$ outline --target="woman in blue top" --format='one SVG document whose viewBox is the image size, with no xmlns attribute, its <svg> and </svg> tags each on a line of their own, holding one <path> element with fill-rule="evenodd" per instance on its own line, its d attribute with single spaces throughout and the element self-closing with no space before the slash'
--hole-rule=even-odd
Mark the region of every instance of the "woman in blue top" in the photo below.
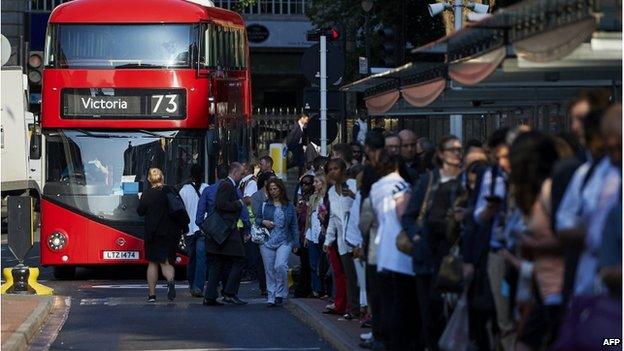
<svg viewBox="0 0 624 351">
<path fill-rule="evenodd" d="M 283 303 L 283 299 L 288 296 L 288 261 L 291 251 L 295 253 L 299 245 L 299 233 L 295 208 L 288 200 L 284 184 L 280 179 L 275 178 L 269 180 L 265 186 L 268 193 L 268 198 L 263 204 L 260 215 L 256 217 L 256 224 L 261 225 L 270 231 L 269 239 L 260 248 L 265 268 L 268 296 L 268 307 L 274 307 Z"/>
</svg>

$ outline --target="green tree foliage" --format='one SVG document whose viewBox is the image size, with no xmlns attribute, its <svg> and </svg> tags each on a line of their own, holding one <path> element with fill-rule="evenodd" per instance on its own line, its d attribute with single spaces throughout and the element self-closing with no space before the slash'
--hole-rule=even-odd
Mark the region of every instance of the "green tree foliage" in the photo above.
<svg viewBox="0 0 624 351">
<path fill-rule="evenodd" d="M 244 9 L 257 3 L 257 0 L 237 0 L 233 9 L 235 11 L 239 13 L 242 13 Z"/>
</svg>

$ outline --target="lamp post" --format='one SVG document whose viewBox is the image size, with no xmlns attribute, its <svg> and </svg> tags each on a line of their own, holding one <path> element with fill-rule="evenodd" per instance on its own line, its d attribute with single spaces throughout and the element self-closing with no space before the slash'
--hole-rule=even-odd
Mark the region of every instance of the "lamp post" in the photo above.
<svg viewBox="0 0 624 351">
<path fill-rule="evenodd" d="M 429 4 L 428 7 L 431 17 L 441 14 L 445 10 L 454 10 L 454 27 L 455 31 L 461 30 L 463 17 L 462 8 L 465 7 L 477 13 L 482 14 L 487 13 L 489 9 L 488 5 L 472 2 L 465 5 L 463 0 L 454 0 L 453 4 L 446 2 Z M 463 140 L 463 116 L 460 114 L 450 115 L 450 133 L 456 136 L 461 140 Z"/>
<path fill-rule="evenodd" d="M 365 46 L 366 68 L 367 74 L 370 73 L 370 50 L 369 27 L 369 20 L 370 12 L 373 7 L 373 0 L 361 0 L 361 6 L 365 14 L 365 26 L 364 30 L 365 34 Z"/>
</svg>

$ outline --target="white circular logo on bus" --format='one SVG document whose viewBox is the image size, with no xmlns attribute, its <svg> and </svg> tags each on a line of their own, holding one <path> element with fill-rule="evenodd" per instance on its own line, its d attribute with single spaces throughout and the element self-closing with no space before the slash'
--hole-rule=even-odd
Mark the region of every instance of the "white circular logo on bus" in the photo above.
<svg viewBox="0 0 624 351">
<path fill-rule="evenodd" d="M 126 242 L 124 238 L 120 237 L 116 239 L 116 244 L 119 246 L 124 246 Z"/>
</svg>

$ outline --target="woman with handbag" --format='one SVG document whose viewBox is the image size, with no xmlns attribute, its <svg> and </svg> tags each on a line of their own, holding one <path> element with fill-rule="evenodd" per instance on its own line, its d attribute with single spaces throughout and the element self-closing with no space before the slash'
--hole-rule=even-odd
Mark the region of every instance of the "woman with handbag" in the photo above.
<svg viewBox="0 0 624 351">
<path fill-rule="evenodd" d="M 260 248 L 265 268 L 268 294 L 268 307 L 274 307 L 282 304 L 284 299 L 288 297 L 288 260 L 291 252 L 296 252 L 299 246 L 299 233 L 296 213 L 293 205 L 289 202 L 283 182 L 276 178 L 267 181 L 268 198 L 256 219 L 256 224 L 267 228 L 270 232 L 269 238 Z"/>
<path fill-rule="evenodd" d="M 148 262 L 147 274 L 148 290 L 148 302 L 156 302 L 155 288 L 158 277 L 158 267 L 160 266 L 163 275 L 167 281 L 167 297 L 171 301 L 175 298 L 174 269 L 173 265 L 176 255 L 175 251 L 180 237 L 180 227 L 170 215 L 167 191 L 175 191 L 164 185 L 164 176 L 161 170 L 157 168 L 150 168 L 147 177 L 151 187 L 142 193 L 137 211 L 140 216 L 145 216 L 145 237 L 144 244 L 145 258 Z"/>
<path fill-rule="evenodd" d="M 307 212 L 305 228 L 305 238 L 304 245 L 308 247 L 309 261 L 311 269 L 311 277 L 312 293 L 315 298 L 320 297 L 323 292 L 323 287 L 319 269 L 319 265 L 322 251 L 320 242 L 320 238 L 322 234 L 322 226 L 319 217 L 319 208 L 322 202 L 326 192 L 327 186 L 326 180 L 324 175 L 315 175 L 313 184 L 314 188 L 314 193 L 310 198 Z"/>
<path fill-rule="evenodd" d="M 453 207 L 455 201 L 464 191 L 458 178 L 461 171 L 462 157 L 462 148 L 460 140 L 454 136 L 446 136 L 439 141 L 436 150 L 436 159 L 438 168 L 420 177 L 419 185 L 415 190 L 408 207 L 402 218 L 402 226 L 405 231 L 403 235 L 408 237 L 413 246 L 411 250 L 416 279 L 418 308 L 420 313 L 422 332 L 428 350 L 438 350 L 438 342 L 445 326 L 443 298 L 435 285 L 441 264 L 453 245 L 447 237 L 449 224 L 448 217 L 449 209 Z"/>
</svg>

